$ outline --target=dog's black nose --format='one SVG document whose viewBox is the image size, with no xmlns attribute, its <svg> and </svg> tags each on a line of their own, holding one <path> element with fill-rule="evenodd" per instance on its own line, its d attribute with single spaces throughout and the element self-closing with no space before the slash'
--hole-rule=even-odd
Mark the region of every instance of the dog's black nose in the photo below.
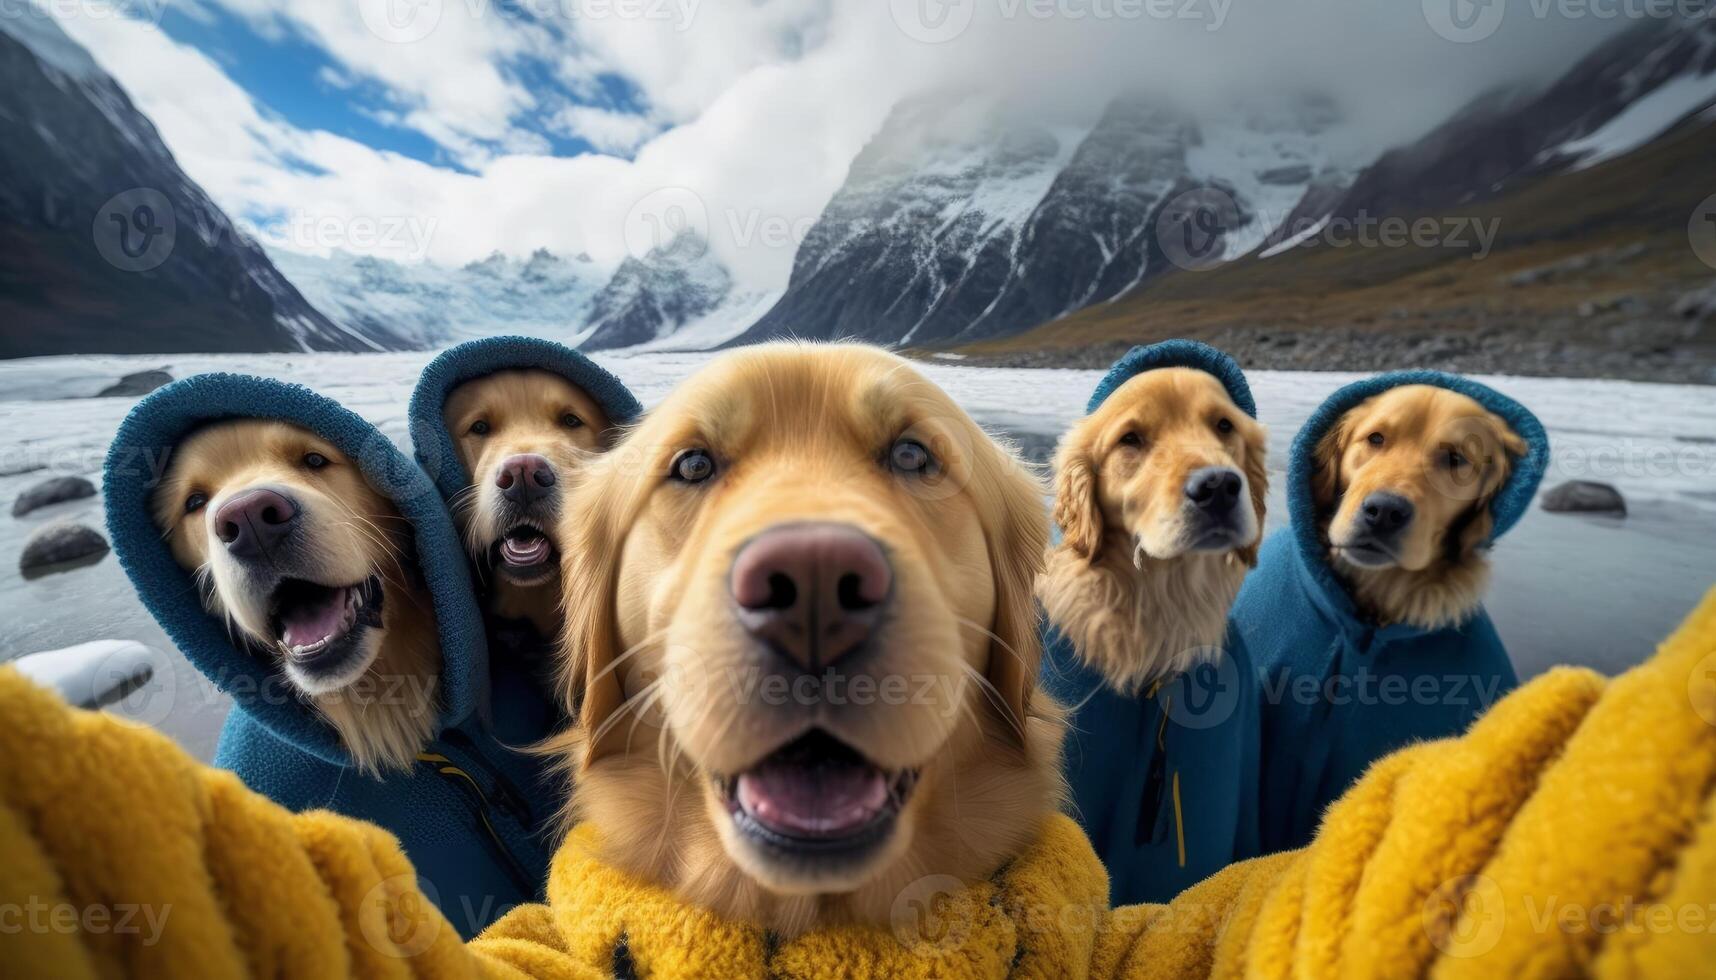
<svg viewBox="0 0 1716 980">
<path fill-rule="evenodd" d="M 852 526 L 833 523 L 797 523 L 774 527 L 752 539 L 736 555 L 731 570 L 730 587 L 741 624 L 754 636 L 813 674 L 862 646 L 879 623 L 893 583 L 890 563 L 878 543 Z"/>
<path fill-rule="evenodd" d="M 1244 484 L 1239 473 L 1228 467 L 1206 467 L 1194 471 L 1187 480 L 1184 489 L 1186 497 L 1199 509 L 1215 515 L 1227 514 L 1234 510 L 1241 496 Z"/>
<path fill-rule="evenodd" d="M 515 504 L 529 504 L 549 495 L 556 482 L 556 474 L 553 466 L 547 458 L 537 454 L 522 454 L 509 457 L 500 463 L 495 481 L 504 498 Z"/>
<path fill-rule="evenodd" d="M 1409 524 L 1414 517 L 1415 509 L 1412 502 L 1396 494 L 1385 492 L 1377 492 L 1366 496 L 1361 505 L 1361 522 L 1365 529 L 1378 536 L 1391 536 L 1397 534 Z"/>
<path fill-rule="evenodd" d="M 285 494 L 269 488 L 257 488 L 239 494 L 222 505 L 214 515 L 216 535 L 234 558 L 249 559 L 260 557 L 283 540 L 292 529 L 299 515 L 298 504 Z"/>
</svg>

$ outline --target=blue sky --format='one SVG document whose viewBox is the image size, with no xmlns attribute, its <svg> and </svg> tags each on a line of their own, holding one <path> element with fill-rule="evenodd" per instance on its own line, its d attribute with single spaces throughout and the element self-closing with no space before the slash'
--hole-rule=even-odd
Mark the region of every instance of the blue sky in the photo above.
<svg viewBox="0 0 1716 980">
<path fill-rule="evenodd" d="M 219 6 L 168 5 L 164 7 L 157 26 L 168 38 L 201 51 L 216 60 L 235 83 L 293 127 L 327 131 L 374 147 L 440 166 L 468 169 L 463 161 L 423 133 L 387 120 L 386 114 L 399 111 L 399 102 L 385 85 L 349 73 L 324 49 L 293 30 L 259 29 L 258 24 Z M 517 126 L 543 139 L 542 150 L 561 157 L 598 151 L 627 157 L 636 147 L 608 142 L 598 146 L 585 136 L 553 125 L 546 106 L 559 104 L 592 106 L 639 119 L 641 132 L 653 131 L 636 87 L 614 72 L 600 72 L 576 91 L 564 84 L 541 58 L 518 58 L 507 70 L 539 95 L 542 105 L 515 118 Z M 496 6 L 490 16 L 508 18 L 523 16 L 514 8 Z"/>
</svg>

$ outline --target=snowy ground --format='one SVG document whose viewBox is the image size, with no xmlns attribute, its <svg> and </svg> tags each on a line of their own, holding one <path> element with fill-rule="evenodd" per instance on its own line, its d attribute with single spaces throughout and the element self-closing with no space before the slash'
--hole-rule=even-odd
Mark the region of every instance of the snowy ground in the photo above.
<svg viewBox="0 0 1716 980">
<path fill-rule="evenodd" d="M 1550 430 L 1556 453 L 1545 486 L 1583 477 L 1614 483 L 1627 496 L 1632 513 L 1624 520 L 1578 518 L 1533 511 L 1496 551 L 1497 576 L 1488 606 L 1524 675 L 1557 663 L 1585 663 L 1612 672 L 1640 660 L 1716 579 L 1716 399 L 1709 388 L 1581 380 L 1486 378 L 1535 410 Z M 0 362 L 0 502 L 51 475 L 82 474 L 97 482 L 106 444 L 135 398 L 90 398 L 125 372 L 164 367 L 178 377 L 212 369 L 264 374 L 312 385 L 376 422 L 403 446 L 408 393 L 430 353 L 362 355 L 230 355 L 46 358 Z M 90 567 L 26 581 L 13 560 L 34 528 L 61 519 L 101 525 L 100 498 L 52 506 L 22 517 L 0 519 L 0 660 L 97 639 L 134 639 L 166 651 L 172 646 L 149 618 L 111 556 Z M 949 359 L 927 365 L 926 371 L 986 425 L 1016 437 L 1035 458 L 1044 458 L 1058 433 L 1079 413 L 1099 374 L 1089 371 L 962 368 Z M 126 710 L 163 728 L 204 758 L 210 755 L 226 703 L 176 655 L 172 670 L 126 700 Z M 1269 431 L 1276 481 L 1271 524 L 1282 512 L 1278 483 L 1288 441 L 1305 416 L 1350 374 L 1254 372 L 1251 379 Z M 711 355 L 623 352 L 596 358 L 626 380 L 647 405 Z"/>
</svg>

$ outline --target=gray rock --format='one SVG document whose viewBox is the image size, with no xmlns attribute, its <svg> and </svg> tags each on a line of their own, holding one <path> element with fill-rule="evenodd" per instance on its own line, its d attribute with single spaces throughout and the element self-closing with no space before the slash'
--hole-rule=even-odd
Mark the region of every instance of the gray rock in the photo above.
<svg viewBox="0 0 1716 980">
<path fill-rule="evenodd" d="M 1616 488 L 1609 484 L 1593 481 L 1575 480 L 1562 483 L 1543 494 L 1542 505 L 1544 510 L 1553 513 L 1600 513 L 1625 516 L 1627 509 L 1623 496 Z"/>
<path fill-rule="evenodd" d="M 1677 299 L 1673 307 L 1675 314 L 1687 319 L 1701 319 L 1716 313 L 1716 282 L 1701 289 L 1688 292 Z"/>
<path fill-rule="evenodd" d="M 27 575 L 43 574 L 74 563 L 87 564 L 105 555 L 110 549 L 108 542 L 99 532 L 84 525 L 72 523 L 59 523 L 41 528 L 26 541 L 20 559 L 20 570 Z"/>
<path fill-rule="evenodd" d="M 66 501 L 93 497 L 96 489 L 89 480 L 78 476 L 61 476 L 48 479 L 27 489 L 15 499 L 12 510 L 13 517 L 20 517 L 42 507 Z"/>
<path fill-rule="evenodd" d="M 156 369 L 126 374 L 116 383 L 101 390 L 96 397 L 130 396 L 141 396 L 173 381 L 173 377 L 168 371 Z"/>
</svg>

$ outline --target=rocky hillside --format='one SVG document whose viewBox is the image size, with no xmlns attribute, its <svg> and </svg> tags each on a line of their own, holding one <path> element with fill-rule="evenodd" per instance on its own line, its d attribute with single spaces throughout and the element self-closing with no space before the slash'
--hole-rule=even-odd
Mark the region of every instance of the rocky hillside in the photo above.
<svg viewBox="0 0 1716 980">
<path fill-rule="evenodd" d="M 1134 343 L 1188 334 L 1222 344 L 1260 367 L 1366 370 L 1403 364 L 1425 364 L 1469 371 L 1716 382 L 1716 227 L 1696 222 L 1711 193 L 1711 161 L 1716 160 L 1716 20 L 1647 21 L 1613 39 L 1542 89 L 1498 91 L 1473 104 L 1421 139 L 1383 155 L 1344 190 L 1303 201 L 1292 221 L 1296 236 L 1221 267 L 1150 281 L 1111 303 L 1078 311 L 1021 335 L 967 345 L 962 351 L 982 361 L 1013 364 L 1103 365 Z M 1432 242 L 1378 241 L 1382 221 L 1393 218 L 1400 229 L 1422 221 L 1434 230 Z M 1367 245 L 1356 236 L 1367 227 L 1374 239 Z"/>
</svg>

